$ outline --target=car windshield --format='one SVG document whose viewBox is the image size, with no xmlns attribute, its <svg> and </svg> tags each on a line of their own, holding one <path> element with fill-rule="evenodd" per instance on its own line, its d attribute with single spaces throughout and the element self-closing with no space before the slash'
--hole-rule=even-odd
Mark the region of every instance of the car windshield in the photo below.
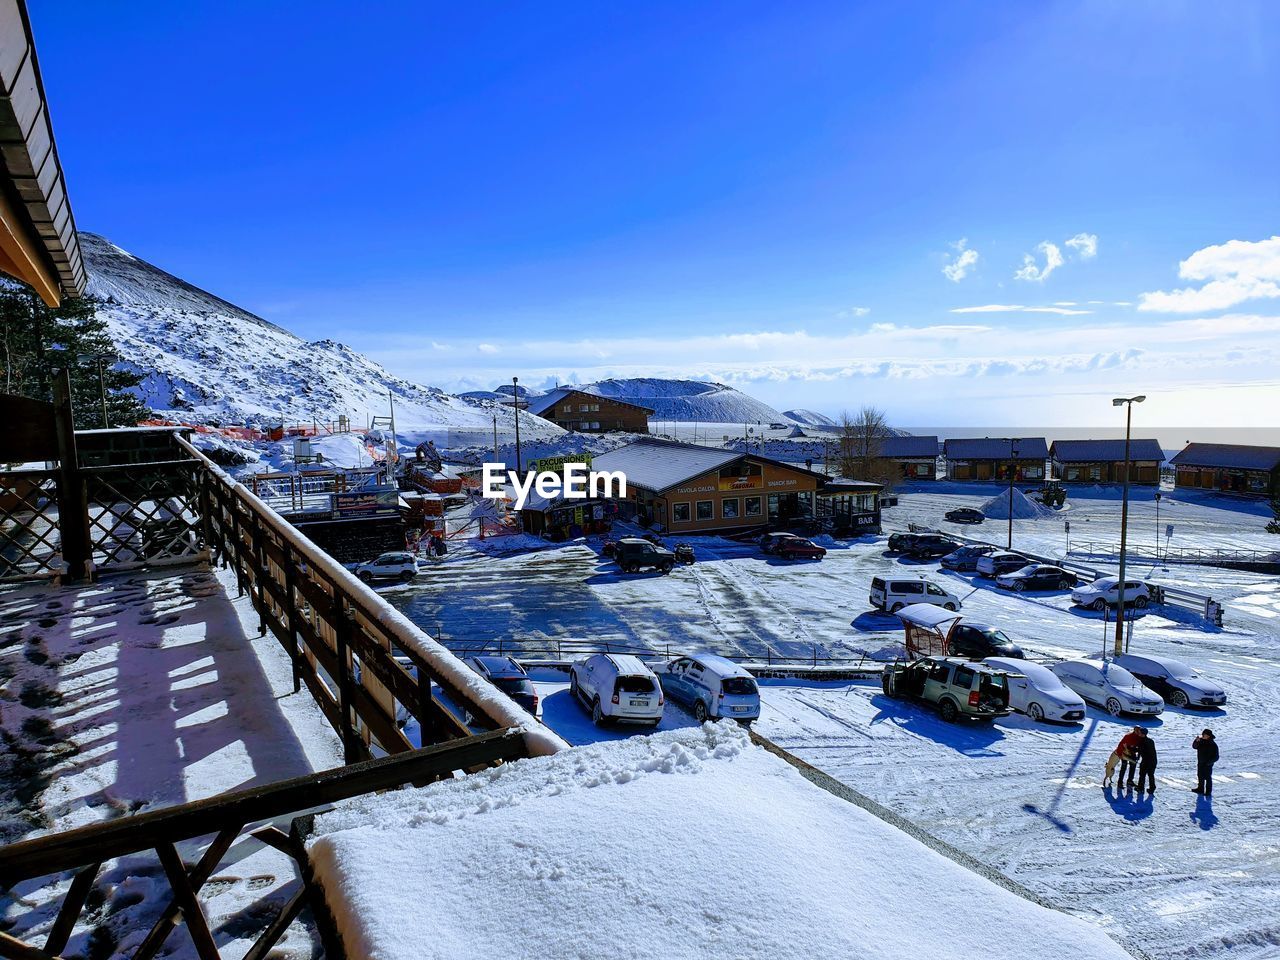
<svg viewBox="0 0 1280 960">
<path fill-rule="evenodd" d="M 1029 577 L 1037 574 L 1039 568 L 1033 565 L 1028 565 L 1017 570 L 1010 576 L 1025 577 Z"/>
<path fill-rule="evenodd" d="M 653 679 L 643 676 L 624 676 L 617 679 L 616 692 L 633 694 L 650 693 L 654 690 Z"/>
<path fill-rule="evenodd" d="M 753 679 L 745 677 L 729 677 L 722 680 L 722 689 L 725 695 L 740 696 L 747 696 L 757 694 L 757 688 Z"/>
<path fill-rule="evenodd" d="M 1165 660 L 1163 663 L 1170 675 L 1175 678 L 1184 679 L 1193 679 L 1199 676 L 1198 672 L 1182 661 L 1172 660 Z"/>
<path fill-rule="evenodd" d="M 1117 581 L 1115 578 L 1101 578 L 1094 581 L 1090 586 L 1095 589 L 1102 590 L 1109 590 L 1115 588 Z"/>
<path fill-rule="evenodd" d="M 992 629 L 988 630 L 980 631 L 982 635 L 992 647 L 1010 647 L 1014 644 L 1002 631 Z"/>
<path fill-rule="evenodd" d="M 522 677 L 500 677 L 493 680 L 494 685 L 501 691 L 510 695 L 521 694 L 531 694 L 535 692 L 533 685 L 529 679 Z"/>
<path fill-rule="evenodd" d="M 1124 668 L 1113 663 L 1108 665 L 1102 670 L 1106 681 L 1116 688 L 1136 688 L 1140 687 L 1139 681 Z"/>
</svg>

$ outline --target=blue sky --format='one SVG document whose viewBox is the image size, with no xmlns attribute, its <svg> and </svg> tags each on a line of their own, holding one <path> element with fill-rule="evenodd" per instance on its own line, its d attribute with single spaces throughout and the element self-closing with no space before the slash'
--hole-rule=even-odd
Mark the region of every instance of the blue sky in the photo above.
<svg viewBox="0 0 1280 960">
<path fill-rule="evenodd" d="M 409 378 L 453 388 L 619 375 L 682 375 L 725 380 L 778 406 L 836 411 L 875 402 L 901 424 L 1111 423 L 1110 395 L 1146 391 L 1151 423 L 1264 425 L 1280 399 L 1280 285 L 1280 160 L 1280 6 L 1263 2 L 528 5 L 289 3 L 99 3 L 29 0 L 54 121 L 79 226 L 309 338 L 341 338 Z"/>
</svg>

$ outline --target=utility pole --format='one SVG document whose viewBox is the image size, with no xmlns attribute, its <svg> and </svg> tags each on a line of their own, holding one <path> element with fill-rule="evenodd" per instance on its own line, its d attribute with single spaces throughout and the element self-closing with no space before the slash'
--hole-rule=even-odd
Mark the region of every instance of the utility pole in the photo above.
<svg viewBox="0 0 1280 960">
<path fill-rule="evenodd" d="M 493 451 L 494 461 L 496 464 L 498 457 L 498 438 L 497 417 L 495 413 L 492 418 L 493 422 Z"/>
<path fill-rule="evenodd" d="M 515 439 L 516 473 L 520 474 L 522 471 L 520 441 L 519 412 L 518 377 L 512 376 L 513 390 L 513 409 L 515 421 Z"/>
<path fill-rule="evenodd" d="M 390 408 L 390 442 L 387 446 L 388 454 L 388 483 L 395 483 L 396 462 L 398 458 L 398 446 L 396 436 L 396 430 L 394 404 L 394 393 L 388 389 Z"/>
<path fill-rule="evenodd" d="M 1113 406 L 1126 406 L 1125 457 L 1120 542 L 1117 613 L 1114 641 L 1114 655 L 1118 656 L 1124 653 L 1126 544 L 1129 483 L 1130 477 L 1130 446 L 1132 405 L 1145 401 L 1145 395 L 1128 398 L 1113 398 Z"/>
<path fill-rule="evenodd" d="M 1156 536 L 1155 540 L 1156 556 L 1157 563 L 1159 562 L 1161 549 L 1160 536 L 1159 508 L 1162 495 L 1158 488 L 1154 494 L 1155 506 L 1155 526 Z"/>
<path fill-rule="evenodd" d="M 1013 501 L 1014 485 L 1017 469 L 1016 460 L 1018 439 L 1013 437 L 1010 441 L 1010 460 L 1008 468 L 1009 486 L 1008 490 L 1007 549 L 1012 550 L 1013 510 Z"/>
</svg>

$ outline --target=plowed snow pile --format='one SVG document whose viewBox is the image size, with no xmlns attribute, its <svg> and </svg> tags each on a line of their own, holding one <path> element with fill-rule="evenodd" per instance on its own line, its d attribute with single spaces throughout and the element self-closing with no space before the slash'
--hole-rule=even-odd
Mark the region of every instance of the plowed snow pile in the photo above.
<svg viewBox="0 0 1280 960">
<path fill-rule="evenodd" d="M 1015 488 L 1012 493 L 1012 519 L 1037 519 L 1054 515 L 1054 511 L 1029 499 L 1019 490 Z M 988 519 L 1010 519 L 1010 494 L 1006 491 L 986 501 L 979 509 Z"/>
<path fill-rule="evenodd" d="M 425 787 L 354 800 L 319 818 L 309 852 L 350 955 L 389 960 L 439 958 L 656 957 L 668 958 L 746 957 L 770 960 L 909 957 L 1127 960 L 1128 955 L 1098 929 L 1079 919 L 1033 904 L 964 869 L 860 808 L 819 789 L 727 722 L 601 743 Z"/>
</svg>

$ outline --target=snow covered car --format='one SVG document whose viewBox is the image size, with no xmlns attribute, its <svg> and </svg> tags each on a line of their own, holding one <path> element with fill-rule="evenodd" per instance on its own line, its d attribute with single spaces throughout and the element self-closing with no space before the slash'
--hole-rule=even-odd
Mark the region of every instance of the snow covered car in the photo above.
<svg viewBox="0 0 1280 960">
<path fill-rule="evenodd" d="M 613 555 L 623 573 L 633 573 L 645 568 L 655 569 L 662 573 L 669 573 L 675 565 L 676 557 L 672 551 L 641 538 L 622 538 L 615 545 Z"/>
<path fill-rule="evenodd" d="M 1118 577 L 1103 577 L 1089 584 L 1077 587 L 1072 593 L 1072 601 L 1077 605 L 1100 611 L 1108 607 L 1114 607 L 1118 605 L 1121 593 Z M 1147 607 L 1151 600 L 1150 590 L 1144 582 L 1126 579 L 1123 592 L 1125 605 L 1141 609 Z"/>
<path fill-rule="evenodd" d="M 1018 592 L 1029 590 L 1069 590 L 1078 583 L 1077 575 L 1060 567 L 1042 564 L 1031 564 L 1016 570 L 996 577 L 996 586 Z"/>
<path fill-rule="evenodd" d="M 972 544 L 961 547 L 942 557 L 940 561 L 940 566 L 945 569 L 961 572 L 971 572 L 976 570 L 977 563 L 982 557 L 999 552 L 999 548 L 992 545 L 982 544 Z"/>
<path fill-rule="evenodd" d="M 949 554 L 953 552 L 961 546 L 960 542 L 952 538 L 937 534 L 925 534 L 917 537 L 903 547 L 901 551 L 906 556 L 920 560 L 936 559 Z"/>
<path fill-rule="evenodd" d="M 1003 657 L 990 657 L 983 661 L 1009 673 L 1010 707 L 1036 721 L 1073 722 L 1084 720 L 1086 706 L 1085 701 L 1076 693 L 1065 685 L 1053 671 L 1041 665 L 1018 659 Z"/>
<path fill-rule="evenodd" d="M 1021 568 L 1032 563 L 1030 559 L 1018 554 L 1006 551 L 998 551 L 979 558 L 975 567 L 975 572 L 980 576 L 988 578 L 994 578 Z"/>
<path fill-rule="evenodd" d="M 776 555 L 780 554 L 782 547 L 789 542 L 804 539 L 797 535 L 787 532 L 768 532 L 761 535 L 759 542 L 760 548 L 765 554 Z"/>
<path fill-rule="evenodd" d="M 948 511 L 944 514 L 944 519 L 953 523 L 974 524 L 978 524 L 984 522 L 986 518 L 984 514 L 979 510 L 972 508 L 959 508 Z"/>
<path fill-rule="evenodd" d="M 1167 704 L 1177 707 L 1211 708 L 1224 705 L 1227 699 L 1225 691 L 1220 685 L 1207 678 L 1184 662 L 1170 658 L 1148 655 L 1124 654 L 1115 658 L 1115 662 L 1137 677 L 1143 684 L 1162 696 Z"/>
<path fill-rule="evenodd" d="M 980 720 L 990 720 L 1010 714 L 1008 677 L 1005 672 L 981 662 L 971 662 L 960 658 L 926 657 L 912 661 L 897 661 L 887 664 L 882 675 L 882 689 L 885 695 L 894 698 L 904 698 L 935 704 L 943 721 L 954 722 L 964 717 Z"/>
<path fill-rule="evenodd" d="M 952 626 L 946 638 L 947 648 L 950 655 L 979 660 L 987 660 L 993 657 L 1003 657 L 1020 660 L 1025 658 L 1025 653 L 1002 631 L 990 625 L 960 621 Z"/>
<path fill-rule="evenodd" d="M 961 601 L 958 597 L 923 576 L 888 578 L 876 577 L 872 579 L 869 600 L 873 606 L 890 613 L 894 613 L 906 606 L 918 603 L 932 604 L 955 612 L 961 608 Z"/>
<path fill-rule="evenodd" d="M 887 551 L 894 553 L 903 552 L 910 544 L 923 535 L 916 533 L 896 533 L 889 536 L 887 544 Z"/>
<path fill-rule="evenodd" d="M 389 552 L 379 556 L 375 560 L 355 565 L 353 571 L 359 579 L 367 583 L 377 580 L 393 580 L 401 582 L 408 582 L 415 578 L 419 572 L 418 561 L 412 553 L 404 552 Z"/>
<path fill-rule="evenodd" d="M 760 713 L 760 699 L 757 684 L 749 672 L 726 658 L 710 654 L 701 653 L 690 656 L 676 658 L 656 674 L 664 692 L 670 699 L 687 705 L 699 722 L 726 717 L 746 723 L 758 718 Z"/>
<path fill-rule="evenodd" d="M 593 722 L 599 726 L 618 721 L 647 724 L 655 727 L 661 722 L 665 700 L 656 676 L 637 656 L 617 654 L 596 654 L 575 663 L 570 668 L 570 693 L 591 712 Z"/>
<path fill-rule="evenodd" d="M 792 560 L 803 558 L 820 560 L 825 557 L 826 549 L 805 538 L 795 537 L 780 540 L 775 549 L 775 554 L 783 559 Z"/>
<path fill-rule="evenodd" d="M 519 663 L 509 656 L 471 656 L 464 661 L 474 671 L 484 677 L 534 717 L 540 719 L 540 703 L 538 695 L 526 671 Z"/>
<path fill-rule="evenodd" d="M 1104 709 L 1114 717 L 1126 713 L 1153 716 L 1163 713 L 1164 701 L 1155 693 L 1146 687 L 1125 668 L 1113 662 L 1087 659 L 1075 659 L 1054 664 L 1050 669 L 1063 683 L 1086 701 Z"/>
</svg>

